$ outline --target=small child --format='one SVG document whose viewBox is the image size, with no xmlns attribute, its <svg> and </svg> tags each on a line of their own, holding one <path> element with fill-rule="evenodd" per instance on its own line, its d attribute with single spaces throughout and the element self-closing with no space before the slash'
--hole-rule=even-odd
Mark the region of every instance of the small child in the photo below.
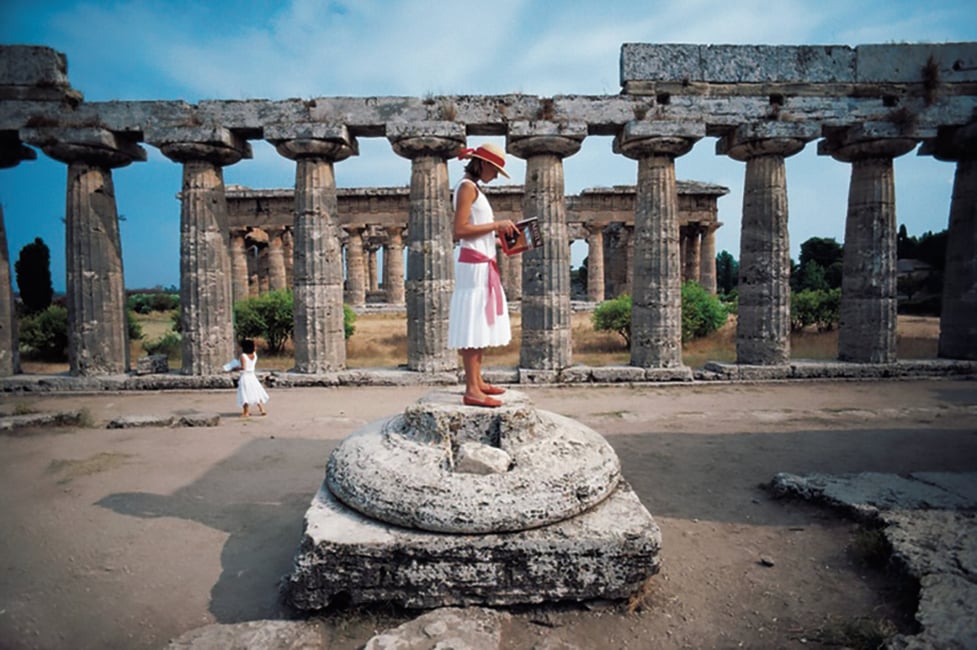
<svg viewBox="0 0 977 650">
<path fill-rule="evenodd" d="M 269 400 L 269 396 L 256 376 L 255 371 L 257 360 L 254 341 L 250 339 L 244 339 L 241 343 L 242 353 L 240 357 L 241 369 L 241 374 L 238 381 L 237 392 L 237 405 L 242 408 L 242 417 L 249 417 L 249 404 L 256 404 L 262 417 L 267 414 L 263 405 Z"/>
</svg>

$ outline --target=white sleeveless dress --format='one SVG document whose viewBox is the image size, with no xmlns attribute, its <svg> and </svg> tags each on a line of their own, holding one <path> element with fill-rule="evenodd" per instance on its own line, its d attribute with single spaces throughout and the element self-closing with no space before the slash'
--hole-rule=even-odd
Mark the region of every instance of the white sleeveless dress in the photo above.
<svg viewBox="0 0 977 650">
<path fill-rule="evenodd" d="M 489 295 L 488 284 L 490 267 L 488 263 L 465 263 L 457 261 L 459 250 L 455 250 L 455 286 L 450 305 L 449 318 L 448 349 L 486 348 L 507 345 L 511 339 L 511 330 L 507 302 L 503 291 L 502 299 L 503 313 L 498 315 L 490 326 L 485 315 Z M 496 236 L 493 231 L 484 235 L 460 240 L 460 247 L 472 248 L 486 256 L 496 260 Z M 477 196 L 472 206 L 470 223 L 477 225 L 494 222 L 494 213 L 484 193 L 478 188 Z M 474 183 L 470 180 L 464 179 L 456 185 L 453 195 L 453 206 L 457 206 L 458 190 L 462 183 Z"/>
<path fill-rule="evenodd" d="M 255 373 L 255 369 L 258 357 L 256 352 L 252 360 L 246 353 L 241 355 L 242 370 L 238 381 L 237 394 L 237 403 L 238 407 L 242 407 L 246 404 L 263 404 L 268 402 L 269 396 L 258 379 Z"/>
</svg>

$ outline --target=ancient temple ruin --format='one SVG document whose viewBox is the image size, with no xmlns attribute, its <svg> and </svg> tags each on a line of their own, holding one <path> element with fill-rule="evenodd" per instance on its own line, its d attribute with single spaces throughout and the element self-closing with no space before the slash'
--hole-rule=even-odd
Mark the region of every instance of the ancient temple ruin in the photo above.
<svg viewBox="0 0 977 650">
<path fill-rule="evenodd" d="M 234 294 L 228 204 L 222 169 L 252 156 L 249 140 L 265 139 L 296 164 L 292 229 L 296 372 L 314 374 L 344 369 L 342 254 L 334 166 L 358 152 L 360 138 L 386 138 L 397 155 L 410 159 L 404 297 L 408 320 L 408 369 L 424 373 L 456 369 L 456 356 L 446 349 L 447 308 L 453 280 L 447 163 L 470 136 L 504 136 L 508 153 L 526 160 L 521 213 L 539 218 L 548 245 L 522 258 L 520 382 L 560 380 L 571 367 L 568 202 L 564 191 L 563 160 L 575 154 L 587 136 L 614 136 L 613 153 L 637 161 L 630 270 L 633 299 L 630 379 L 681 378 L 680 283 L 683 274 L 675 161 L 702 138 L 716 138 L 716 152 L 746 164 L 741 238 L 736 368 L 783 367 L 790 363 L 786 159 L 815 142 L 819 153 L 851 166 L 838 356 L 841 362 L 895 364 L 896 272 L 892 159 L 914 151 L 956 163 L 938 355 L 950 359 L 977 360 L 977 153 L 977 43 L 836 46 L 622 45 L 620 64 L 621 94 L 598 96 L 329 97 L 300 100 L 85 102 L 69 84 L 66 57 L 47 47 L 0 46 L 0 167 L 36 158 L 36 148 L 67 165 L 67 279 L 71 374 L 94 376 L 126 372 L 129 366 L 121 258 L 112 170 L 147 159 L 143 145 L 152 145 L 183 169 L 180 258 L 184 374 L 214 375 L 234 350 L 231 309 Z M 9 290 L 0 291 L 3 345 L 10 345 Z M 1 354 L 0 375 L 13 373 L 14 354 Z"/>
</svg>

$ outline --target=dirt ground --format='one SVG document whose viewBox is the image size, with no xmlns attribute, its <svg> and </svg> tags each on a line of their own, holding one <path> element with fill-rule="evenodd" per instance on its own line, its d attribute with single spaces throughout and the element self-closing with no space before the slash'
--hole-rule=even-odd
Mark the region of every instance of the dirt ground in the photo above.
<svg viewBox="0 0 977 650">
<path fill-rule="evenodd" d="M 582 648 L 772 648 L 853 646 L 864 629 L 912 632 L 913 589 L 895 576 L 867 565 L 854 549 L 864 536 L 857 524 L 809 503 L 775 500 L 760 486 L 778 472 L 892 472 L 977 470 L 977 382 L 944 380 L 522 388 L 539 408 L 576 418 L 606 436 L 621 458 L 623 474 L 663 530 L 663 571 L 650 581 L 647 597 L 634 612 L 624 603 L 516 608 L 505 630 L 505 648 L 522 649 L 563 640 Z M 369 421 L 398 412 L 429 389 L 422 387 L 270 389 L 269 417 L 239 418 L 232 391 L 0 396 L 0 414 L 85 409 L 87 426 L 48 430 L 19 430 L 0 434 L 0 648 L 159 648 L 183 632 L 206 624 L 297 617 L 278 601 L 277 582 L 289 569 L 302 534 L 303 514 L 322 479 L 326 458 L 337 442 Z M 376 607 L 352 612 L 326 612 L 333 649 L 357 649 L 376 632 L 414 617 L 412 613 Z M 220 412 L 219 427 L 108 429 L 105 424 L 118 415 L 173 415 Z"/>
</svg>

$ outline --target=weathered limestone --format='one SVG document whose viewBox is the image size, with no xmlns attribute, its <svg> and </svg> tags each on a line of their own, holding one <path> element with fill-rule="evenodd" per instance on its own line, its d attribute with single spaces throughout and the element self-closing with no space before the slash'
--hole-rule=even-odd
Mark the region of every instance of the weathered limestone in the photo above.
<svg viewBox="0 0 977 650">
<path fill-rule="evenodd" d="M 424 372 L 437 372 L 457 368 L 457 354 L 447 348 L 449 307 L 454 284 L 451 199 L 446 159 L 457 154 L 465 142 L 465 129 L 460 123 L 436 122 L 400 123 L 388 125 L 387 134 L 395 153 L 411 160 L 410 206 L 408 232 L 407 277 L 405 291 L 407 318 L 408 369 Z"/>
<path fill-rule="evenodd" d="M 269 233 L 270 235 L 267 251 L 269 274 L 269 289 L 273 291 L 288 288 L 283 236 L 284 230 L 276 230 Z"/>
<path fill-rule="evenodd" d="M 3 215 L 3 207 L 0 203 L 0 377 L 6 377 L 20 373 L 19 350 L 19 340 L 10 261 Z"/>
<path fill-rule="evenodd" d="M 616 139 L 615 148 L 628 157 L 638 160 L 638 171 L 633 248 L 631 343 L 631 365 L 644 368 L 674 368 L 682 366 L 681 289 L 682 274 L 679 265 L 679 242 L 678 201 L 675 175 L 674 158 L 687 153 L 698 139 L 706 134 L 699 124 L 635 123 L 628 125 Z"/>
<path fill-rule="evenodd" d="M 65 129 L 38 128 L 25 130 L 24 138 L 41 147 L 47 155 L 68 165 L 66 220 L 66 278 L 68 322 L 68 355 L 71 374 L 84 376 L 123 373 L 129 370 L 129 349 L 121 243 L 116 202 L 111 170 L 146 158 L 145 151 L 131 140 L 102 129 Z"/>
<path fill-rule="evenodd" d="M 603 302 L 605 295 L 605 290 L 603 236 L 603 230 L 595 227 L 588 229 L 587 244 L 588 248 L 587 265 L 587 299 L 595 303 Z"/>
<path fill-rule="evenodd" d="M 924 144 L 924 151 L 932 153 L 941 160 L 956 161 L 956 165 L 949 219 L 938 354 L 944 358 L 977 360 L 977 271 L 977 123 L 949 130 L 933 141 Z"/>
<path fill-rule="evenodd" d="M 367 288 L 366 260 L 363 237 L 364 227 L 349 226 L 344 229 L 347 235 L 345 247 L 346 255 L 346 286 L 344 298 L 347 303 L 353 306 L 361 306 L 365 304 Z"/>
<path fill-rule="evenodd" d="M 346 363 L 343 303 L 343 260 L 337 220 L 337 205 L 334 163 L 358 154 L 358 145 L 345 128 L 322 125 L 309 125 L 302 138 L 290 139 L 282 131 L 266 130 L 265 134 L 281 155 L 296 161 L 293 268 L 293 299 L 295 372 L 314 374 L 342 369 Z"/>
<path fill-rule="evenodd" d="M 717 294 L 716 250 L 715 243 L 715 231 L 721 225 L 714 223 L 699 226 L 700 233 L 701 251 L 700 265 L 698 271 L 698 280 L 705 290 L 712 294 Z"/>
<path fill-rule="evenodd" d="M 233 320 L 233 303 L 227 210 L 222 167 L 252 156 L 250 144 L 235 134 L 221 128 L 181 127 L 170 129 L 151 129 L 146 132 L 146 140 L 156 145 L 168 158 L 183 164 L 183 186 L 181 196 L 181 308 L 182 374 L 208 375 L 221 373 L 223 364 L 234 355 Z"/>
<path fill-rule="evenodd" d="M 783 365 L 790 358 L 790 267 L 785 158 L 802 150 L 806 142 L 816 137 L 819 131 L 814 125 L 774 122 L 740 127 L 717 142 L 717 152 L 747 163 L 744 192 L 739 273 L 739 298 L 737 332 L 737 363 L 756 365 Z"/>
<path fill-rule="evenodd" d="M 347 603 L 391 602 L 408 607 L 437 607 L 455 605 L 496 605 L 627 597 L 659 570 L 661 538 L 657 525 L 620 476 L 618 458 L 603 437 L 573 420 L 533 408 L 525 395 L 509 390 L 503 408 L 488 410 L 461 405 L 461 391 L 431 392 L 403 413 L 370 424 L 346 438 L 330 457 L 325 478 L 306 515 L 306 530 L 291 573 L 282 584 L 286 602 L 301 610 L 321 609 L 336 601 Z"/>
<path fill-rule="evenodd" d="M 522 254 L 522 333 L 520 353 L 520 367 L 533 370 L 558 370 L 571 365 L 570 278 L 570 259 L 566 217 L 563 159 L 577 152 L 587 134 L 586 124 L 576 123 L 560 124 L 542 121 L 530 122 L 516 122 L 510 125 L 507 140 L 507 151 L 527 161 L 523 208 L 524 218 L 538 217 L 544 245 Z"/>
<path fill-rule="evenodd" d="M 248 298 L 250 294 L 248 278 L 248 260 L 245 231 L 239 229 L 232 229 L 229 236 L 230 242 L 230 258 L 232 290 L 232 298 L 233 302 Z"/>
<path fill-rule="evenodd" d="M 386 297 L 386 301 L 391 304 L 403 304 L 405 300 L 404 286 L 403 239 L 403 229 L 398 226 L 386 228 L 387 240 L 383 250 L 383 287 Z"/>
<path fill-rule="evenodd" d="M 916 147 L 916 140 L 897 137 L 898 133 L 885 129 L 880 132 L 864 126 L 836 134 L 819 144 L 819 152 L 829 152 L 835 159 L 852 163 L 846 224 L 839 331 L 838 358 L 844 361 L 882 363 L 894 361 L 896 357 L 896 317 L 897 313 L 896 262 L 896 220 L 893 157 L 907 153 Z"/>
</svg>

